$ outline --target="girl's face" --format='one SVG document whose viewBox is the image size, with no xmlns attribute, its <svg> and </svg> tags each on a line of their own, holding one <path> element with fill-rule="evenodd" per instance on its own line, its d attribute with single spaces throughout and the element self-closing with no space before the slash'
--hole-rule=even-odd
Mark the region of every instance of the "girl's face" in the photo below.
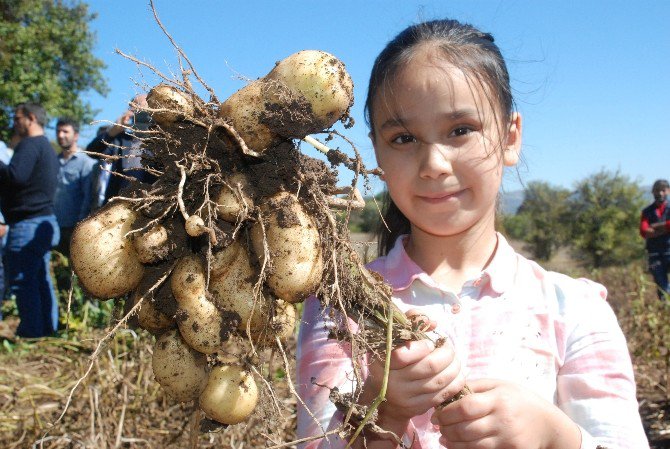
<svg viewBox="0 0 670 449">
<path fill-rule="evenodd" d="M 485 226 L 493 229 L 496 201 L 504 165 L 512 166 L 518 161 L 521 139 L 521 118 L 516 113 L 511 123 L 506 124 L 507 135 L 501 136 L 496 121 L 496 115 L 485 94 L 476 83 L 469 83 L 463 72 L 440 58 L 435 49 L 425 48 L 417 50 L 409 63 L 399 72 L 391 83 L 380 89 L 373 101 L 373 142 L 378 164 L 384 171 L 384 179 L 392 199 L 411 223 L 413 233 L 421 232 L 437 236 L 451 236 Z"/>
</svg>

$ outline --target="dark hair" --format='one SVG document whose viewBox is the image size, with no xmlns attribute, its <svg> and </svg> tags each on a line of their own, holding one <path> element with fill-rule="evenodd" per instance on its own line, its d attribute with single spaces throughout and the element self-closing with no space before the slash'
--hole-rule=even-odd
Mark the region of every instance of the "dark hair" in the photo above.
<svg viewBox="0 0 670 449">
<path fill-rule="evenodd" d="M 47 122 L 47 117 L 45 109 L 40 105 L 36 103 L 24 102 L 25 103 L 20 103 L 16 106 L 15 110 L 23 113 L 27 115 L 33 115 L 38 123 L 41 127 L 45 127 Z"/>
<path fill-rule="evenodd" d="M 453 20 L 444 19 L 425 22 L 413 25 L 400 32 L 394 39 L 390 41 L 376 59 L 372 68 L 365 107 L 365 118 L 374 140 L 374 126 L 373 103 L 377 94 L 385 85 L 389 85 L 400 70 L 405 67 L 417 48 L 423 44 L 433 44 L 443 58 L 463 72 L 469 82 L 474 82 L 485 90 L 501 131 L 500 135 L 504 137 L 514 108 L 514 102 L 511 91 L 508 71 L 502 55 L 491 34 L 482 32 L 470 25 Z M 384 220 L 380 225 L 377 232 L 379 240 L 379 254 L 384 255 L 389 252 L 399 235 L 410 233 L 410 222 L 397 207 L 386 191 L 384 201 L 383 212 Z"/>
<path fill-rule="evenodd" d="M 665 179 L 659 179 L 654 182 L 654 183 L 652 187 L 652 191 L 660 190 L 669 188 L 670 187 L 670 183 Z"/>
<path fill-rule="evenodd" d="M 71 126 L 73 129 L 75 133 L 79 133 L 80 128 L 79 123 L 79 122 L 69 117 L 62 117 L 60 118 L 59 118 L 56 124 L 56 128 L 63 126 Z"/>
</svg>

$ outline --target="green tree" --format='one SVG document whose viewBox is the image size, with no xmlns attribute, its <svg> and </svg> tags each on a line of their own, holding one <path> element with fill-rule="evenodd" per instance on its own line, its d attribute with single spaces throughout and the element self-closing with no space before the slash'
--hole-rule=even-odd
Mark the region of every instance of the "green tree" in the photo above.
<svg viewBox="0 0 670 449">
<path fill-rule="evenodd" d="M 93 55 L 92 51 L 96 36 L 89 28 L 89 22 L 95 18 L 95 14 L 89 13 L 87 4 L 76 0 L 0 0 L 0 139 L 8 140 L 10 132 L 8 128 L 15 104 L 26 101 L 38 102 L 43 105 L 51 117 L 67 115 L 83 122 L 92 120 L 95 112 L 89 104 L 80 98 L 80 94 L 93 90 L 104 96 L 109 90 L 102 74 L 105 64 Z"/>
<path fill-rule="evenodd" d="M 516 229 L 516 232 L 523 232 L 522 240 L 527 243 L 527 247 L 536 258 L 543 260 L 548 260 L 560 246 L 564 244 L 568 233 L 565 225 L 567 209 L 567 200 L 570 194 L 569 190 L 552 186 L 545 182 L 535 181 L 529 183 L 524 192 L 524 199 L 517 213 L 516 221 L 507 225 L 524 226 L 520 229 Z"/>
<path fill-rule="evenodd" d="M 576 255 L 595 268 L 625 264 L 643 255 L 643 247 L 638 231 L 640 211 L 644 205 L 644 194 L 638 184 L 619 172 L 611 172 L 603 170 L 577 183 L 576 188 L 569 201 L 569 219 L 571 224 L 571 245 L 576 251 Z"/>
</svg>

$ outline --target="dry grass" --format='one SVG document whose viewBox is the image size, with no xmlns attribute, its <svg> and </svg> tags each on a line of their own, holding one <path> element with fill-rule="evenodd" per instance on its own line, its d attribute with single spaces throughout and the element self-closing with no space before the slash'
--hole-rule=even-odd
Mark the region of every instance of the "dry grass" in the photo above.
<svg viewBox="0 0 670 449">
<path fill-rule="evenodd" d="M 63 410 L 70 390 L 87 369 L 90 357 L 98 341 L 103 335 L 102 331 L 89 335 L 87 340 L 77 341 L 52 338 L 17 343 L 12 352 L 0 354 L 0 446 L 4 448 L 177 448 L 190 447 L 192 434 L 191 419 L 193 408 L 192 404 L 177 404 L 166 398 L 159 386 L 153 379 L 151 367 L 152 337 L 147 334 L 124 330 L 115 336 L 101 356 L 95 362 L 93 372 L 74 394 L 72 403 L 60 422 L 56 422 Z M 285 380 L 276 377 L 282 366 L 278 364 L 264 373 L 279 398 L 276 404 L 266 407 L 259 407 L 247 423 L 211 432 L 196 431 L 198 448 L 248 448 L 265 447 L 292 440 L 295 424 L 295 402 L 287 390 Z M 278 407 L 281 411 L 283 425 L 278 428 L 268 428 L 267 424 L 277 418 Z"/>
<path fill-rule="evenodd" d="M 94 365 L 92 373 L 75 392 L 72 403 L 60 422 L 54 424 L 63 411 L 70 390 L 88 368 L 90 357 L 105 332 L 98 330 L 68 338 L 52 338 L 6 344 L 4 349 L 0 349 L 0 448 L 183 448 L 191 446 L 193 432 L 191 421 L 193 409 L 192 404 L 177 404 L 167 399 L 153 377 L 151 366 L 153 337 L 146 333 L 124 329 L 112 338 Z M 589 277 L 608 286 L 609 299 L 627 336 L 635 368 L 641 412 L 653 449 L 670 448 L 670 404 L 668 390 L 670 379 L 664 357 L 655 357 L 648 350 L 654 329 L 669 329 L 670 315 L 656 299 L 653 288 L 640 261 L 628 266 L 589 272 L 566 259 L 563 252 L 557 260 L 544 264 L 556 270 L 555 264 L 572 275 Z M 295 400 L 288 390 L 279 356 L 273 366 L 265 366 L 263 387 L 265 406 L 259 407 L 247 423 L 211 432 L 196 431 L 198 448 L 265 448 L 295 439 Z M 362 244 L 359 251 L 371 258 L 376 253 L 376 249 Z M 275 389 L 276 401 L 271 402 L 267 394 L 267 383 Z M 658 317 L 654 328 L 649 328 L 647 316 Z M 368 241 L 365 235 L 353 235 L 353 241 Z M 667 347 L 658 347 L 658 355 L 667 354 Z M 268 427 L 271 422 L 281 422 L 280 426 Z M 288 358 L 292 359 L 294 341 Z"/>
</svg>

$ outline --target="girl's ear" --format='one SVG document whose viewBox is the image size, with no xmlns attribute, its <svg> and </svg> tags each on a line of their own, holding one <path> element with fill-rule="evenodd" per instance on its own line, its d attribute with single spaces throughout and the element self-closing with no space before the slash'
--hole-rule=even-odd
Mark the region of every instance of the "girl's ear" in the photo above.
<svg viewBox="0 0 670 449">
<path fill-rule="evenodd" d="M 522 137 L 522 118 L 520 113 L 514 112 L 512 115 L 511 121 L 503 157 L 503 162 L 505 166 L 513 166 L 517 164 L 520 157 Z"/>
</svg>

